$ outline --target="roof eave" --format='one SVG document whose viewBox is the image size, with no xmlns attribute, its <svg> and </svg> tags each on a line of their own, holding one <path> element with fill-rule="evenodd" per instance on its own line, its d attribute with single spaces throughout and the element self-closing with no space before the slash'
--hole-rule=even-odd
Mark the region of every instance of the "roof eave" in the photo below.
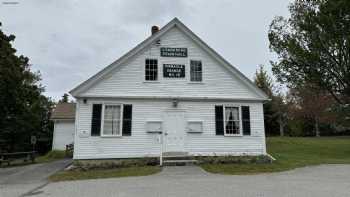
<svg viewBox="0 0 350 197">
<path fill-rule="evenodd" d="M 118 59 L 88 79 L 71 90 L 69 92 L 73 97 L 77 97 L 79 94 L 85 90 L 92 84 L 96 81 L 102 78 L 103 78 L 104 74 L 109 72 L 110 71 L 115 69 L 114 67 L 115 65 L 119 65 L 140 52 L 141 51 L 147 46 L 157 41 L 157 39 L 163 35 L 169 29 L 173 27 L 179 20 L 175 17 L 174 19 L 163 27 L 156 33 L 152 35 L 136 46 L 128 52 Z"/>
<path fill-rule="evenodd" d="M 75 120 L 75 117 L 71 118 L 49 118 L 54 121 L 59 120 Z"/>
<path fill-rule="evenodd" d="M 193 32 L 182 23 L 178 18 L 175 18 L 163 27 L 156 33 L 145 40 L 139 44 L 127 53 L 88 79 L 70 91 L 68 92 L 74 97 L 79 97 L 79 94 L 86 90 L 96 82 L 104 77 L 106 73 L 108 73 L 116 68 L 121 64 L 130 58 L 137 54 L 150 44 L 155 42 L 165 33 L 171 28 L 176 25 L 178 25 L 179 29 L 186 33 L 192 40 L 198 44 L 213 57 L 229 69 L 233 74 L 237 75 L 239 79 L 258 95 L 261 97 L 260 100 L 267 100 L 270 98 L 259 88 L 248 78 L 231 64 L 227 61 L 219 54 L 209 46 Z"/>
<path fill-rule="evenodd" d="M 257 98 L 229 97 L 218 97 L 212 96 L 208 97 L 202 96 L 193 97 L 183 96 L 148 96 L 144 95 L 144 96 L 124 95 L 113 96 L 109 95 L 86 95 L 77 97 L 77 99 L 95 99 L 99 98 L 108 99 L 152 99 L 156 100 L 156 99 L 160 100 L 169 99 L 188 100 L 207 100 L 226 101 L 259 101 L 264 102 L 269 100 L 270 99 Z"/>
</svg>

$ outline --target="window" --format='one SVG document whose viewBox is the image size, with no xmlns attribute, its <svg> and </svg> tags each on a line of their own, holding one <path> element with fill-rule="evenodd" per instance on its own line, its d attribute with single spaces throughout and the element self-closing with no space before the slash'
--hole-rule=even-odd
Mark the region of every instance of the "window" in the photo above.
<svg viewBox="0 0 350 197">
<path fill-rule="evenodd" d="M 91 136 L 132 136 L 132 104 L 93 104 L 92 108 L 91 131 Z"/>
<path fill-rule="evenodd" d="M 225 135 L 240 135 L 241 133 L 240 124 L 239 107 L 227 106 L 225 106 L 224 115 L 224 127 Z"/>
<path fill-rule="evenodd" d="M 202 80 L 202 63 L 201 61 L 197 61 L 191 60 L 190 63 L 190 81 L 199 82 L 203 81 Z"/>
<path fill-rule="evenodd" d="M 122 109 L 121 105 L 104 105 L 103 112 L 102 130 L 102 135 L 107 136 L 121 136 L 121 113 Z"/>
<path fill-rule="evenodd" d="M 157 59 L 146 59 L 145 64 L 145 80 L 148 81 L 157 81 L 158 77 L 158 63 Z"/>
</svg>

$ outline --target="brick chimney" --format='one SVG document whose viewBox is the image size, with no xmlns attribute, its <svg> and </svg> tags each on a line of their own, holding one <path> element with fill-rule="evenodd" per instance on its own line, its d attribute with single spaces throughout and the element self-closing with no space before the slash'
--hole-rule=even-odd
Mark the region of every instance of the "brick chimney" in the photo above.
<svg viewBox="0 0 350 197">
<path fill-rule="evenodd" d="M 159 27 L 157 26 L 152 26 L 151 30 L 152 34 L 153 35 L 159 31 Z"/>
</svg>

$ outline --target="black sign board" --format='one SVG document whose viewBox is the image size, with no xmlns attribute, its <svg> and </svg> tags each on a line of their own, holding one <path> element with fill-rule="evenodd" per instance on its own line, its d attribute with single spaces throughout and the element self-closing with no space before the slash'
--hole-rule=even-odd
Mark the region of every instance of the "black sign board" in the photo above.
<svg viewBox="0 0 350 197">
<path fill-rule="evenodd" d="M 176 48 L 162 47 L 160 50 L 161 56 L 164 57 L 187 57 L 187 48 Z"/>
<path fill-rule="evenodd" d="M 184 78 L 185 76 L 185 65 L 173 64 L 163 64 L 163 77 L 168 78 Z"/>
</svg>

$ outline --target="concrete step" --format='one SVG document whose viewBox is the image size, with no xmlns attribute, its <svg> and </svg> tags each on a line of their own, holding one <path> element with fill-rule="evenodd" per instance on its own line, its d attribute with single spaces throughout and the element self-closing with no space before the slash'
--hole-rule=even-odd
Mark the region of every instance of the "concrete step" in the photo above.
<svg viewBox="0 0 350 197">
<path fill-rule="evenodd" d="M 173 156 L 163 156 L 163 160 L 194 160 L 195 158 L 196 157 L 185 155 L 175 155 Z"/>
<path fill-rule="evenodd" d="M 198 162 L 197 160 L 191 159 L 187 159 L 183 160 L 177 159 L 179 160 L 164 160 L 163 163 L 164 166 L 179 166 L 192 165 Z"/>
<path fill-rule="evenodd" d="M 189 156 L 188 153 L 189 152 L 163 152 L 163 154 L 162 154 L 164 158 L 181 157 L 184 157 Z"/>
</svg>

